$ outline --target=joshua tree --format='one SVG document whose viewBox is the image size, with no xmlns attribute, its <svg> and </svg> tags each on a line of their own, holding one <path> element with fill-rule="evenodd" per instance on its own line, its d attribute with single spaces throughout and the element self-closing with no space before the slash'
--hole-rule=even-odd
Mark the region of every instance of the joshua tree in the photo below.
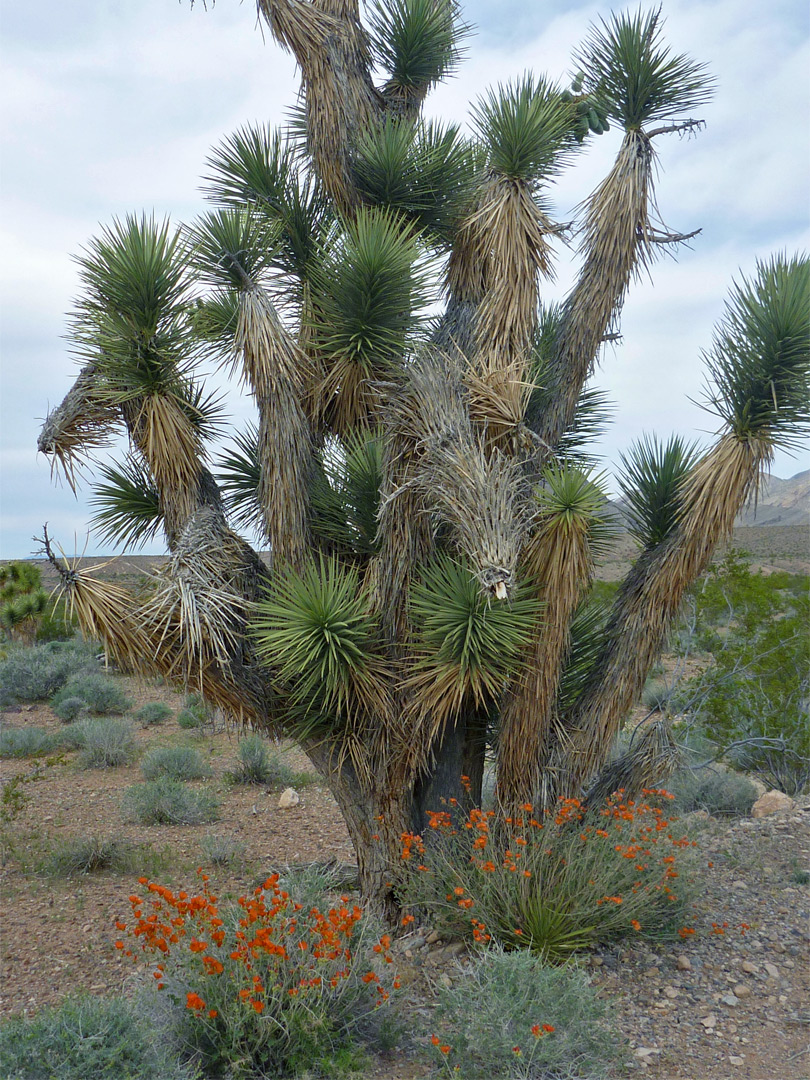
<svg viewBox="0 0 810 1080">
<path fill-rule="evenodd" d="M 33 643 L 36 636 L 38 622 L 48 609 L 48 595 L 41 586 L 41 573 L 38 567 L 28 563 L 17 561 L 0 566 L 0 625 L 8 634 L 12 640 L 18 639 L 27 644 Z"/>
<path fill-rule="evenodd" d="M 655 782 L 666 771 L 674 749 L 665 725 L 650 726 L 629 756 L 606 767 L 612 741 L 640 692 L 682 598 L 758 483 L 776 447 L 800 436 L 808 422 L 808 263 L 777 257 L 736 287 L 708 355 L 707 405 L 721 425 L 714 446 L 701 454 L 678 439 L 645 441 L 625 461 L 624 491 L 641 554 L 608 610 L 590 600 L 594 560 L 609 528 L 603 481 L 593 473 L 586 446 L 605 410 L 588 383 L 604 342 L 615 336 L 627 289 L 660 253 L 697 234 L 670 233 L 655 218 L 656 147 L 672 132 L 697 134 L 712 85 L 702 66 L 663 45 L 659 13 L 614 16 L 593 28 L 578 53 L 570 89 L 530 75 L 484 94 L 471 111 L 471 133 L 421 119 L 424 97 L 457 63 L 464 29 L 454 0 L 376 0 L 360 20 L 357 0 L 259 0 L 259 14 L 301 68 L 301 93 L 287 132 L 247 126 L 224 140 L 206 163 L 210 213 L 178 230 L 141 216 L 113 222 L 78 258 L 84 290 L 73 317 L 72 337 L 82 365 L 74 386 L 45 423 L 38 446 L 75 482 L 77 464 L 123 427 L 131 448 L 124 463 L 102 464 L 96 523 L 103 537 L 131 546 L 164 532 L 170 557 L 144 601 L 65 562 L 62 580 L 85 632 L 99 637 L 122 665 L 190 684 L 239 723 L 296 738 L 328 783 L 355 843 L 365 894 L 385 898 L 402 835 L 445 799 L 479 800 L 486 746 L 496 751 L 498 799 L 505 819 L 516 806 Z M 233 367 L 256 402 L 258 424 L 240 433 L 217 469 L 205 449 L 222 418 L 195 374 L 198 360 L 212 354 Z M 614 165 L 571 224 L 551 220 L 546 189 L 611 123 L 625 132 Z M 578 237 L 581 265 L 575 285 L 562 305 L 543 304 L 540 294 L 562 232 Z M 263 561 L 235 530 L 257 529 L 271 557 Z"/>
</svg>

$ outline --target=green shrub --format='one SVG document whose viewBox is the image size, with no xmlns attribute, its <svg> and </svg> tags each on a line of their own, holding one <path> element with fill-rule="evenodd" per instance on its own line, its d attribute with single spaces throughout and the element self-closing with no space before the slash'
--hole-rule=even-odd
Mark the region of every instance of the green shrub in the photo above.
<svg viewBox="0 0 810 1080">
<path fill-rule="evenodd" d="M 199 729 L 203 727 L 206 722 L 195 711 L 184 708 L 177 713 L 177 721 L 179 726 L 184 729 Z"/>
<path fill-rule="evenodd" d="M 292 1077 L 303 1074 L 334 1077 L 363 1065 L 362 1045 L 385 1038 L 385 1004 L 396 980 L 390 962 L 390 938 L 344 897 L 331 908 L 297 896 L 292 887 L 282 890 L 276 874 L 231 908 L 219 909 L 204 880 L 200 897 L 180 897 L 159 885 L 139 878 L 142 888 L 132 897 L 133 923 L 124 927 L 122 947 L 152 955 L 162 968 L 151 998 L 153 1022 L 185 1055 L 198 1061 L 208 1076 Z"/>
<path fill-rule="evenodd" d="M 665 711 L 670 704 L 672 696 L 672 691 L 665 681 L 660 679 L 656 679 L 648 682 L 642 693 L 642 704 L 648 709 L 652 711 Z"/>
<path fill-rule="evenodd" d="M 161 724 L 172 716 L 172 711 L 170 707 L 164 703 L 160 702 L 150 702 L 137 710 L 134 715 L 135 721 L 144 727 Z"/>
<path fill-rule="evenodd" d="M 312 774 L 295 771 L 276 753 L 269 750 L 267 739 L 259 734 L 254 733 L 239 741 L 237 752 L 238 763 L 236 768 L 228 773 L 228 777 L 233 783 L 259 784 L 277 788 L 293 787 L 298 788 L 305 786 L 312 782 Z"/>
<path fill-rule="evenodd" d="M 432 1056 L 444 1075 L 461 1077 L 465 1080 L 540 1080 L 573 1080 L 614 1076 L 622 1055 L 617 1038 L 606 1023 L 607 1005 L 593 992 L 584 973 L 571 966 L 556 968 L 544 966 L 539 958 L 523 951 L 507 952 L 490 948 L 463 969 L 448 987 L 439 987 L 437 1008 L 431 1019 L 433 1029 L 429 1044 Z"/>
<path fill-rule="evenodd" d="M 230 837 L 217 834 L 212 834 L 200 839 L 200 848 L 207 861 L 215 865 L 228 865 L 240 860 L 245 853 L 245 845 Z"/>
<path fill-rule="evenodd" d="M 6 1080 L 105 1080 L 190 1080 L 195 1072 L 167 1059 L 160 1041 L 136 1008 L 124 998 L 105 998 L 83 995 L 66 1000 L 56 1008 L 41 1008 L 33 1018 L 14 1017 L 0 1025 L 0 1075 Z"/>
<path fill-rule="evenodd" d="M 213 723 L 214 712 L 201 696 L 197 694 L 190 694 L 185 697 L 184 707 L 177 716 L 179 727 L 187 729 L 198 729 Z"/>
<path fill-rule="evenodd" d="M 129 764 L 135 755 L 136 747 L 133 726 L 129 721 L 112 717 L 86 718 L 75 723 L 65 735 L 72 746 L 80 750 L 79 762 L 83 768 L 99 768 L 116 767 Z"/>
<path fill-rule="evenodd" d="M 807 577 L 754 574 L 734 551 L 716 568 L 695 594 L 695 628 L 689 642 L 710 653 L 710 663 L 679 692 L 679 701 L 691 722 L 714 742 L 729 749 L 729 756 L 740 768 L 759 775 L 765 783 L 795 796 L 810 785 L 810 635 L 806 632 L 810 617 Z"/>
<path fill-rule="evenodd" d="M 84 699 L 80 697 L 64 697 L 50 707 L 56 716 L 65 723 L 71 723 L 81 717 L 88 715 L 89 711 L 89 707 Z"/>
<path fill-rule="evenodd" d="M 25 727 L 21 728 L 5 728 L 0 731 L 0 757 L 19 758 L 37 756 L 51 752 L 58 746 L 58 738 L 52 733 L 42 728 L 36 727 Z"/>
<path fill-rule="evenodd" d="M 70 677 L 51 700 L 51 706 L 54 710 L 58 709 L 65 700 L 72 698 L 79 699 L 85 702 L 88 709 L 93 714 L 101 716 L 126 712 L 131 704 L 114 680 L 97 672 Z"/>
<path fill-rule="evenodd" d="M 667 782 L 669 791 L 675 796 L 675 805 L 682 814 L 702 810 L 714 816 L 740 817 L 748 815 L 758 796 L 757 789 L 746 777 L 733 772 L 708 768 L 697 770 L 687 769 L 678 770 Z"/>
<path fill-rule="evenodd" d="M 64 642 L 55 642 L 23 648 L 12 648 L 0 662 L 0 707 L 23 702 L 45 701 L 61 689 L 71 676 L 92 671 L 97 668 L 94 646 L 79 640 Z"/>
<path fill-rule="evenodd" d="M 122 874 L 143 872 L 145 862 L 152 861 L 143 846 L 108 838 L 92 836 L 68 838 L 57 842 L 42 863 L 41 869 L 44 873 L 55 876 L 70 876 L 112 871 Z"/>
<path fill-rule="evenodd" d="M 146 780 L 155 780 L 161 777 L 168 777 L 177 780 L 194 780 L 211 776 L 211 768 L 195 748 L 181 746 L 155 747 L 147 753 L 141 763 L 141 769 Z"/>
<path fill-rule="evenodd" d="M 554 813 L 536 821 L 528 804 L 511 837 L 501 839 L 489 832 L 492 811 L 471 810 L 469 817 L 455 822 L 448 812 L 431 813 L 426 838 L 405 835 L 400 895 L 406 906 L 427 911 L 434 925 L 448 935 L 482 942 L 495 941 L 509 948 L 528 948 L 550 961 L 561 961 L 583 948 L 624 935 L 639 935 L 653 940 L 672 937 L 683 923 L 696 886 L 696 864 L 692 844 L 656 804 L 620 802 L 615 796 L 602 807 L 585 813 L 576 799 L 562 800 Z"/>
<path fill-rule="evenodd" d="M 218 801 L 209 793 L 187 787 L 183 782 L 166 777 L 132 786 L 125 791 L 122 804 L 125 818 L 144 825 L 177 824 L 193 825 L 209 823 L 218 819 Z"/>
</svg>

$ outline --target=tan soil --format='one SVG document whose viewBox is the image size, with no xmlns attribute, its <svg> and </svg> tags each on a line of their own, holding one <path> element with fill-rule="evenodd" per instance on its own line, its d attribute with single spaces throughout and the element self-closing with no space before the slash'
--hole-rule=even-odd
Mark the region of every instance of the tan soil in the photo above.
<svg viewBox="0 0 810 1080">
<path fill-rule="evenodd" d="M 634 1050 L 640 1047 L 656 1051 L 634 1061 L 633 1070 L 661 1080 L 805 1080 L 810 1074 L 810 968 L 808 964 L 810 889 L 797 883 L 799 869 L 810 870 L 810 811 L 808 807 L 784 817 L 729 824 L 710 820 L 698 822 L 708 863 L 706 886 L 694 916 L 695 936 L 682 944 L 653 947 L 633 942 L 595 952 L 589 961 L 595 987 L 610 1000 L 612 1020 Z M 114 949 L 116 919 L 127 917 L 136 875 L 95 874 L 66 879 L 43 876 L 36 868 L 54 844 L 71 836 L 96 836 L 145 843 L 164 855 L 164 868 L 156 877 L 175 888 L 195 888 L 195 868 L 205 863 L 199 839 L 213 833 L 244 843 L 245 856 L 228 868 L 205 866 L 215 892 L 222 898 L 240 896 L 273 869 L 291 863 L 335 857 L 339 862 L 352 862 L 351 846 L 331 795 L 315 783 L 302 788 L 300 804 L 287 812 L 277 809 L 278 793 L 225 783 L 225 772 L 235 765 L 237 735 L 222 732 L 200 735 L 181 730 L 174 720 L 137 732 L 141 749 L 172 742 L 198 746 L 211 762 L 214 778 L 199 783 L 222 799 L 220 822 L 194 827 L 131 825 L 121 820 L 120 801 L 124 788 L 142 779 L 138 765 L 106 770 L 80 770 L 73 754 L 44 769 L 42 778 L 24 786 L 29 800 L 15 821 L 4 827 L 5 851 L 0 879 L 2 902 L 2 1006 L 5 1013 L 31 1012 L 84 988 L 96 993 L 120 993 L 132 969 Z M 416 948 L 404 963 L 403 980 L 409 988 L 408 1016 L 429 1035 L 430 992 L 439 974 L 463 978 L 463 963 L 440 943 Z M 417 1080 L 430 1074 L 425 1065 L 403 1055 L 373 1065 L 367 1075 L 378 1080 Z M 7 725 L 61 726 L 46 706 L 24 706 L 2 716 Z M 177 710 L 182 700 L 168 689 L 125 681 L 127 694 L 137 702 L 165 701 Z M 3 760 L 2 778 L 33 772 L 35 761 Z M 297 771 L 308 767 L 304 757 L 288 746 L 281 753 Z M 741 983 L 751 992 L 730 1005 L 720 999 Z M 679 971 L 675 963 L 681 954 L 690 960 L 691 971 Z M 723 935 L 712 934 L 712 923 L 730 924 Z M 401 957 L 413 935 L 396 950 Z M 748 974 L 741 967 L 744 961 L 755 968 Z M 713 1014 L 714 1025 L 701 1023 Z"/>
</svg>

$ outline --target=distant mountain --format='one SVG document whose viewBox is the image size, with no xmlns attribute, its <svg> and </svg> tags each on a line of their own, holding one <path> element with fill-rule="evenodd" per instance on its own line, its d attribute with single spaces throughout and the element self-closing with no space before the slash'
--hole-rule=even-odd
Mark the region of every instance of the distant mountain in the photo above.
<svg viewBox="0 0 810 1080">
<path fill-rule="evenodd" d="M 810 470 L 806 470 L 789 479 L 782 479 L 772 476 L 767 479 L 760 490 L 756 503 L 746 507 L 737 519 L 737 525 L 742 526 L 804 525 L 810 522 Z"/>
<path fill-rule="evenodd" d="M 756 500 L 742 510 L 735 523 L 737 527 L 768 526 L 806 526 L 810 524 L 810 470 L 806 470 L 789 479 L 782 479 L 772 475 L 763 483 Z M 621 523 L 624 519 L 624 508 L 623 499 L 611 500 L 610 505 Z"/>
</svg>

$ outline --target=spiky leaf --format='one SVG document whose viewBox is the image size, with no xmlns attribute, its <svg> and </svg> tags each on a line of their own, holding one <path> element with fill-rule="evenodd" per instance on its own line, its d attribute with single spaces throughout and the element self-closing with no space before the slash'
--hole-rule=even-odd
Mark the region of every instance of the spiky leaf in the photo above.
<svg viewBox="0 0 810 1080">
<path fill-rule="evenodd" d="M 108 542 L 120 547 L 139 547 L 155 538 L 162 524 L 163 516 L 157 489 L 143 464 L 130 455 L 122 464 L 113 463 L 100 466 L 100 471 L 105 483 L 97 484 L 90 504 L 97 508 L 93 518 L 93 527 L 102 542 Z"/>
<path fill-rule="evenodd" d="M 645 547 L 651 548 L 665 539 L 677 524 L 681 507 L 680 494 L 683 479 L 697 462 L 699 456 L 695 444 L 688 444 L 678 436 L 672 436 L 666 444 L 660 443 L 656 437 L 645 436 L 622 457 L 623 474 L 618 479 L 624 502 L 624 510 L 628 531 Z"/>
<path fill-rule="evenodd" d="M 740 439 L 766 438 L 783 447 L 798 445 L 807 437 L 810 420 L 810 260 L 800 255 L 790 258 L 781 255 L 758 265 L 756 277 L 751 281 L 744 279 L 733 287 L 723 320 L 716 331 L 713 346 L 706 358 L 713 383 L 706 395 L 708 409 L 717 414 Z"/>
<path fill-rule="evenodd" d="M 283 684 L 288 687 L 293 703 L 308 718 L 329 723 L 351 721 L 361 714 L 379 714 L 387 709 L 386 679 L 377 645 L 378 632 L 375 620 L 370 614 L 369 596 L 361 584 L 357 568 L 342 566 L 336 558 L 311 559 L 300 573 L 291 571 L 278 577 L 265 599 L 260 602 L 253 623 L 257 650 L 264 663 L 276 671 Z"/>
<path fill-rule="evenodd" d="M 570 108 L 561 98 L 558 88 L 544 80 L 527 74 L 521 81 L 489 90 L 471 110 L 475 129 L 487 148 L 490 166 L 497 173 L 516 180 L 535 181 L 554 172 L 562 163 L 562 154 L 571 148 L 570 129 Z"/>
<path fill-rule="evenodd" d="M 460 56 L 459 41 L 469 30 L 459 18 L 459 8 L 455 0 L 388 0 L 384 3 L 377 0 L 369 12 L 372 48 L 376 61 L 389 72 L 388 90 L 402 96 L 423 96 L 430 87 L 448 75 L 456 65 Z"/>
<path fill-rule="evenodd" d="M 585 70 L 585 92 L 594 94 L 602 104 L 610 119 L 627 129 L 636 129 L 653 121 L 682 119 L 711 99 L 715 80 L 707 75 L 705 65 L 697 63 L 684 54 L 674 54 L 661 41 L 664 20 L 660 8 L 645 12 L 615 14 L 591 28 L 585 44 L 575 55 L 575 62 Z"/>
<path fill-rule="evenodd" d="M 517 588 L 509 602 L 495 601 L 484 595 L 477 578 L 465 563 L 442 555 L 423 570 L 421 580 L 413 585 L 410 598 L 410 610 L 414 628 L 417 681 L 431 699 L 431 682 L 439 690 L 450 710 L 459 707 L 465 697 L 471 696 L 479 706 L 497 699 L 528 641 L 539 610 L 539 603 L 523 588 Z M 436 700 L 435 706 L 444 707 Z"/>
</svg>

